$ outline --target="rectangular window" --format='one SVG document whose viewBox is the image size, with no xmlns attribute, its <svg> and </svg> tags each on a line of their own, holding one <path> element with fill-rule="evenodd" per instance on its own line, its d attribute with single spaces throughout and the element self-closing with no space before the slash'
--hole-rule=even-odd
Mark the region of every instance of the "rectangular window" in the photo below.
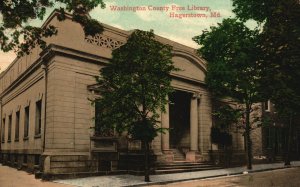
<svg viewBox="0 0 300 187">
<path fill-rule="evenodd" d="M 12 141 L 11 140 L 11 135 L 12 121 L 12 115 L 9 115 L 8 121 L 9 119 L 8 124 L 8 142 Z"/>
<path fill-rule="evenodd" d="M 17 111 L 16 114 L 15 131 L 15 141 L 18 141 L 19 139 L 19 130 L 20 116 L 20 111 Z"/>
<path fill-rule="evenodd" d="M 24 139 L 28 139 L 29 125 L 29 106 L 25 107 L 25 111 L 24 126 Z"/>
<path fill-rule="evenodd" d="M 3 118 L 2 123 L 1 136 L 2 143 L 3 142 L 5 142 L 5 118 Z"/>
<path fill-rule="evenodd" d="M 36 110 L 35 125 L 35 135 L 40 135 L 41 133 L 41 122 L 42 106 L 42 101 L 40 100 L 41 101 L 37 101 L 36 104 Z"/>
</svg>

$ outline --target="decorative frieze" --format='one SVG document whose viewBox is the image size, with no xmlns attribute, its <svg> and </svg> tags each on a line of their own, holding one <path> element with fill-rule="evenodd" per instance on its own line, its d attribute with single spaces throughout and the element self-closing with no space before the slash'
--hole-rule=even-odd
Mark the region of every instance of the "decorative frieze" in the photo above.
<svg viewBox="0 0 300 187">
<path fill-rule="evenodd" d="M 91 44 L 96 45 L 102 47 L 103 47 L 114 50 L 114 49 L 118 48 L 124 44 L 124 42 L 119 41 L 103 35 L 98 34 L 92 37 L 93 36 L 87 36 L 85 39 L 85 41 Z"/>
</svg>

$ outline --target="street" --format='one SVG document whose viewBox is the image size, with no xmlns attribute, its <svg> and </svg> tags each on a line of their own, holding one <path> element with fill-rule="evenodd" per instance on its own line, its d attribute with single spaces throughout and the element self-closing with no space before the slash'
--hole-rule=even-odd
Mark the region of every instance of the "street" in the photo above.
<svg viewBox="0 0 300 187">
<path fill-rule="evenodd" d="M 239 186 L 264 187 L 300 187 L 300 167 L 295 168 L 283 169 L 261 172 L 254 173 L 235 176 L 223 177 L 206 179 L 189 181 L 175 183 L 171 183 L 166 185 L 154 185 L 151 187 L 157 187 L 161 186 L 170 187 L 220 187 L 218 186 L 227 187 Z"/>
</svg>

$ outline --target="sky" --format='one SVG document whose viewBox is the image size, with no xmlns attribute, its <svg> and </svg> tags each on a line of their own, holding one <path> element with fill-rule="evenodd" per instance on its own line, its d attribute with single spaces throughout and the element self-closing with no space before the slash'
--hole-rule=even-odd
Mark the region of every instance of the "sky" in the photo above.
<svg viewBox="0 0 300 187">
<path fill-rule="evenodd" d="M 131 30 L 135 29 L 148 30 L 153 29 L 155 34 L 194 48 L 200 48 L 192 39 L 193 37 L 201 34 L 203 30 L 208 29 L 212 26 L 214 26 L 225 18 L 234 17 L 232 10 L 233 9 L 231 0 L 104 0 L 106 7 L 104 10 L 99 7 L 95 8 L 90 14 L 92 18 L 96 19 L 101 22 L 124 30 Z M 6 53 L 0 52 L 0 71 L 4 71 L 15 58 L 17 56 L 12 52 Z M 180 19 L 178 18 L 179 14 L 201 14 L 202 17 L 187 17 Z M 35 21 L 30 22 L 34 25 L 41 25 L 43 21 Z M 126 10 L 112 10 L 113 7 L 125 7 Z M 44 19 L 47 19 L 48 15 L 53 11 L 49 9 Z M 219 13 L 219 17 L 212 17 L 210 16 L 215 13 Z M 140 11 L 132 11 L 134 7 L 139 7 Z M 193 10 L 197 7 L 203 10 Z M 170 17 L 171 13 L 174 16 L 178 17 Z M 58 7 L 61 5 L 55 5 Z"/>
</svg>

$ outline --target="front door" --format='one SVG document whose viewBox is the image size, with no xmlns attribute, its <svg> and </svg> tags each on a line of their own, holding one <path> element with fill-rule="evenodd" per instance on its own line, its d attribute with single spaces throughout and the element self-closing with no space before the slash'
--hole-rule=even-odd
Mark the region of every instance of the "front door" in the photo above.
<svg viewBox="0 0 300 187">
<path fill-rule="evenodd" d="M 170 148 L 176 149 L 189 148 L 190 144 L 190 106 L 191 94 L 187 92 L 180 91 L 176 91 L 169 95 L 170 103 L 169 107 L 170 115 Z"/>
</svg>

